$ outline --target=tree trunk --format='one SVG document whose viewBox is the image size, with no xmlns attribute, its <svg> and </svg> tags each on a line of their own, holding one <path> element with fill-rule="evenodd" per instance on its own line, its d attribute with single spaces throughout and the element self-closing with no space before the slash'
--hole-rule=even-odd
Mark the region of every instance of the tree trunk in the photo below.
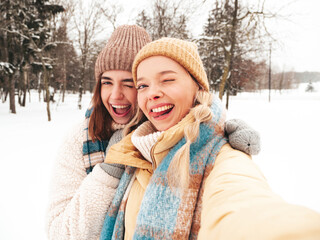
<svg viewBox="0 0 320 240">
<path fill-rule="evenodd" d="M 9 90 L 7 89 L 5 94 L 4 101 L 5 103 L 9 94 Z"/>
<path fill-rule="evenodd" d="M 226 109 L 228 109 L 229 105 L 229 100 L 230 90 L 228 86 L 227 90 L 226 103 Z"/>
<path fill-rule="evenodd" d="M 4 84 L 3 93 L 4 91 L 2 98 L 2 103 L 5 103 L 6 102 L 9 91 L 9 87 L 8 76 L 4 76 Z"/>
<path fill-rule="evenodd" d="M 15 99 L 15 83 L 13 75 L 9 75 L 9 84 L 10 88 L 9 92 L 10 108 L 10 112 L 16 114 Z"/>
<path fill-rule="evenodd" d="M 63 54 L 63 89 L 62 98 L 62 102 L 64 102 L 66 87 L 66 60 L 65 51 Z"/>
<path fill-rule="evenodd" d="M 44 76 L 44 84 L 46 95 L 45 101 L 46 99 L 48 121 L 51 121 L 50 103 L 50 99 L 49 86 L 48 71 L 46 69 L 44 62 L 41 64 L 43 64 Z"/>
<path fill-rule="evenodd" d="M 41 102 L 41 78 L 42 72 L 39 72 L 38 75 L 38 90 L 39 98 L 39 102 Z"/>
<path fill-rule="evenodd" d="M 17 91 L 18 95 L 18 102 L 21 107 L 22 103 L 22 98 L 21 100 L 22 96 L 22 91 L 23 79 L 21 77 L 21 71 L 19 71 L 19 75 L 20 75 L 18 79 L 19 79 L 18 82 L 18 87 Z"/>
<path fill-rule="evenodd" d="M 223 72 L 222 78 L 219 89 L 219 98 L 222 100 L 224 93 L 225 86 L 231 70 L 231 65 L 233 58 L 234 47 L 236 42 L 236 28 L 237 24 L 238 4 L 238 0 L 235 0 L 234 7 L 235 5 L 234 9 L 232 22 L 231 37 L 231 46 L 229 51 L 229 53 L 227 49 L 226 54 L 226 58 L 224 67 Z"/>
<path fill-rule="evenodd" d="M 4 75 L 5 81 L 5 83 L 8 83 L 9 101 L 9 108 L 10 112 L 16 114 L 15 99 L 15 81 L 13 75 L 14 74 Z M 8 48 L 9 50 L 8 43 L 8 36 L 6 31 L 4 31 L 3 39 L 4 47 L 4 52 L 3 50 L 5 62 L 11 62 L 9 61 L 9 57 Z M 9 15 L 7 13 L 7 19 Z M 7 95 L 6 94 L 5 101 L 7 97 Z M 7 20 L 9 20 L 8 18 Z"/>
<path fill-rule="evenodd" d="M 23 84 L 22 89 L 23 93 L 22 106 L 25 107 L 26 103 L 27 86 L 28 84 L 28 67 L 26 66 L 24 67 L 23 68 Z"/>
<path fill-rule="evenodd" d="M 79 87 L 79 96 L 78 103 L 78 107 L 81 111 L 82 106 L 81 101 L 82 103 L 82 90 L 83 92 L 82 83 L 82 79 Z"/>
<path fill-rule="evenodd" d="M 85 66 L 84 64 L 82 71 L 82 72 L 79 88 L 79 95 L 78 104 L 78 108 L 81 109 L 82 107 L 82 96 L 84 88 L 83 86 L 84 86 L 85 70 Z"/>
<path fill-rule="evenodd" d="M 20 76 L 19 81 L 19 86 L 18 93 L 19 91 L 18 101 L 20 106 L 25 107 L 26 91 L 26 74 L 27 74 L 25 69 L 23 67 L 22 71 L 19 71 Z"/>
<path fill-rule="evenodd" d="M 226 54 L 226 56 L 225 65 L 224 65 L 222 78 L 220 83 L 219 90 L 219 98 L 222 100 L 224 94 L 225 86 L 227 82 L 227 80 L 230 70 L 231 55 L 228 51 Z"/>
</svg>

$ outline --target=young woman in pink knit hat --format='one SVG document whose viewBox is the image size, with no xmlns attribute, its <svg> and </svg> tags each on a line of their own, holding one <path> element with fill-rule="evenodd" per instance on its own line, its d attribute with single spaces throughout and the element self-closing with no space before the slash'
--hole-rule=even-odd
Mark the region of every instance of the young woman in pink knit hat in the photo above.
<svg viewBox="0 0 320 240">
<path fill-rule="evenodd" d="M 92 108 L 86 112 L 86 119 L 74 128 L 65 141 L 60 151 L 54 167 L 50 192 L 50 201 L 47 214 L 47 237 L 54 240 L 63 239 L 73 240 L 88 239 L 97 239 L 100 233 L 104 218 L 124 169 L 124 165 L 115 165 L 103 163 L 105 152 L 109 142 L 118 142 L 122 137 L 121 131 L 117 131 L 125 126 L 136 113 L 136 96 L 137 92 L 133 82 L 131 71 L 133 60 L 138 51 L 152 39 L 144 29 L 135 25 L 124 25 L 117 28 L 112 34 L 106 45 L 97 57 L 95 69 L 96 86 L 92 100 Z"/>
<path fill-rule="evenodd" d="M 139 50 L 151 40 L 149 35 L 142 27 L 125 25 L 119 27 L 113 32 L 105 47 L 100 53 L 96 61 L 95 70 L 96 85 L 92 101 L 92 108 L 86 112 L 86 119 L 74 128 L 64 143 L 55 162 L 50 193 L 50 200 L 47 217 L 47 232 L 49 239 L 72 239 L 76 240 L 83 239 L 97 239 L 100 233 L 105 215 L 113 198 L 124 170 L 124 165 L 104 163 L 105 154 L 110 146 L 122 139 L 122 130 L 134 116 L 137 110 L 137 91 L 133 81 L 131 70 L 134 59 Z M 134 129 L 144 118 L 132 125 L 130 130 Z"/>
</svg>

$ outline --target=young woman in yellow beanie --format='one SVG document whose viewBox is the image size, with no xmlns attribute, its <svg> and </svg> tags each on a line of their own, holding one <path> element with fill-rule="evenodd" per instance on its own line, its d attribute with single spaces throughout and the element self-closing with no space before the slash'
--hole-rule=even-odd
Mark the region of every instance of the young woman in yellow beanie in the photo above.
<svg viewBox="0 0 320 240">
<path fill-rule="evenodd" d="M 145 115 L 148 119 L 135 130 L 109 149 L 104 163 L 127 165 L 107 214 L 99 239 L 261 239 L 320 239 L 320 214 L 303 207 L 288 204 L 272 192 L 263 175 L 248 155 L 230 147 L 224 132 L 225 118 L 225 111 L 219 99 L 210 93 L 207 77 L 195 43 L 169 38 L 164 38 L 148 44 L 142 48 L 135 58 L 132 70 L 134 82 L 138 92 L 137 98 L 140 109 L 128 127 L 141 121 Z"/>
</svg>

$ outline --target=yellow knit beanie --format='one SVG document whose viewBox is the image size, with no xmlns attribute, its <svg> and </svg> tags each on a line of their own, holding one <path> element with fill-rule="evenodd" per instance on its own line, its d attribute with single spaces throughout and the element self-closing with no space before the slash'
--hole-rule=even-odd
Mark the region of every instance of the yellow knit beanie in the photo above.
<svg viewBox="0 0 320 240">
<path fill-rule="evenodd" d="M 197 81 L 200 86 L 206 91 L 209 91 L 209 86 L 208 79 L 198 52 L 196 44 L 191 42 L 178 39 L 174 38 L 161 38 L 161 39 L 151 42 L 144 46 L 139 52 L 136 56 L 132 66 L 132 70 L 133 78 L 136 85 L 137 77 L 137 68 L 140 63 L 145 59 L 152 56 L 164 56 L 169 58 L 175 61 L 185 68 Z"/>
<path fill-rule="evenodd" d="M 134 25 L 122 25 L 115 30 L 112 34 L 105 47 L 99 54 L 96 61 L 95 68 L 95 78 L 97 82 L 99 80 L 102 73 L 109 70 L 118 70 L 131 71 L 133 61 L 136 55 L 141 48 L 145 45 L 151 41 L 151 38 L 144 28 Z"/>
</svg>

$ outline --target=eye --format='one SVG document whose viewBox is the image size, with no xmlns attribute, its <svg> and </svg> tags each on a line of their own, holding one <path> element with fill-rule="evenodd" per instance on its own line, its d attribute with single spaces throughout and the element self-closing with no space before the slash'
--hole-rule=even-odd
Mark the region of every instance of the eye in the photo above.
<svg viewBox="0 0 320 240">
<path fill-rule="evenodd" d="M 103 80 L 102 85 L 112 85 L 112 82 L 110 81 L 104 81 Z"/>
<path fill-rule="evenodd" d="M 125 85 L 123 86 L 127 87 L 131 89 L 135 87 L 132 85 Z"/>
<path fill-rule="evenodd" d="M 174 79 L 167 79 L 163 80 L 163 82 L 172 82 L 176 80 Z"/>
<path fill-rule="evenodd" d="M 145 84 L 141 84 L 137 86 L 137 90 L 140 90 L 144 88 L 149 87 Z"/>
</svg>

